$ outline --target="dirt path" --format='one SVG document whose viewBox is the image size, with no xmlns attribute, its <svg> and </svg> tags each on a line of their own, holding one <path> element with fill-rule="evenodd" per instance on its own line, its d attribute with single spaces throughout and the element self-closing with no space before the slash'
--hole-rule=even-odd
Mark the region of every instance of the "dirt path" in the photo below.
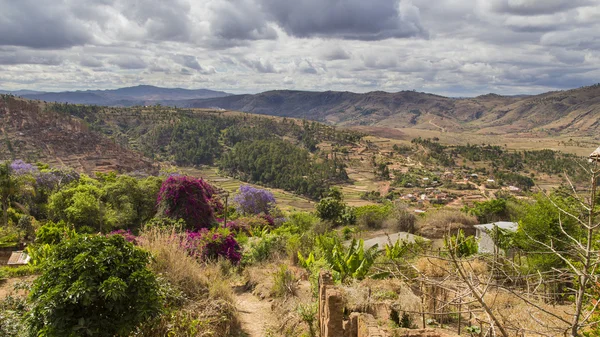
<svg viewBox="0 0 600 337">
<path fill-rule="evenodd" d="M 262 301 L 254 295 L 248 292 L 244 292 L 236 295 L 236 302 L 238 310 L 238 316 L 244 336 L 249 337 L 263 337 L 268 336 L 270 331 L 274 331 L 277 320 L 271 309 L 271 303 L 267 301 Z"/>
</svg>

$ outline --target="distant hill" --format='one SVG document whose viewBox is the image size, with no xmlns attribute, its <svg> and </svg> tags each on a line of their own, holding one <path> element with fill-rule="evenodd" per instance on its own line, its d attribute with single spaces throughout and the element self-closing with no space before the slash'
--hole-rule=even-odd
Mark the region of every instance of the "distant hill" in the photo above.
<svg viewBox="0 0 600 337">
<path fill-rule="evenodd" d="M 11 93 L 17 96 L 30 99 L 35 99 L 50 102 L 67 102 L 75 104 L 85 104 L 113 106 L 152 105 L 169 101 L 187 100 L 194 99 L 203 99 L 228 96 L 230 94 L 220 91 L 216 91 L 205 89 L 197 89 L 193 90 L 178 88 L 164 88 L 146 85 L 107 90 L 66 91 L 64 92 L 42 92 L 25 90 L 13 91 L 0 91 L 0 93 Z"/>
<path fill-rule="evenodd" d="M 347 92 L 270 91 L 253 95 L 236 95 L 224 97 L 180 102 L 178 106 L 208 108 L 218 108 L 270 115 L 305 118 L 343 126 L 372 126 L 392 128 L 418 128 L 457 132 L 466 131 L 488 134 L 500 134 L 535 131 L 550 133 L 578 133 L 596 136 L 600 130 L 600 84 L 566 91 L 559 91 L 530 96 L 504 96 L 489 94 L 471 98 L 452 98 L 411 91 L 404 91 L 395 93 L 379 92 L 371 92 L 362 94 Z"/>
<path fill-rule="evenodd" d="M 68 114 L 56 112 L 48 110 L 44 104 L 15 97 L 5 96 L 0 99 L 0 160 L 11 159 L 21 159 L 31 162 L 42 161 L 56 167 L 70 167 L 81 171 L 90 172 L 98 171 L 103 172 L 113 171 L 126 172 L 138 170 L 148 172 L 155 172 L 159 170 L 151 159 L 146 158 L 141 154 L 118 144 L 113 140 L 97 132 L 91 131 L 87 123 Z"/>
</svg>

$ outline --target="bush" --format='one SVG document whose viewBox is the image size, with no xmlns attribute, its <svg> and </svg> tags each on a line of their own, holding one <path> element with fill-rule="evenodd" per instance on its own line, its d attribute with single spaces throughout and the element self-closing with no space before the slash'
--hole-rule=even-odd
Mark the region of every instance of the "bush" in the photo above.
<svg viewBox="0 0 600 337">
<path fill-rule="evenodd" d="M 388 226 L 398 231 L 413 233 L 415 232 L 416 228 L 417 217 L 405 207 L 397 204 L 392 211 L 387 221 Z"/>
<path fill-rule="evenodd" d="M 391 211 L 391 207 L 388 205 L 367 205 L 365 206 L 357 207 L 354 212 L 356 216 L 357 222 L 358 225 L 364 228 L 377 229 L 382 227 L 385 221 L 389 215 Z"/>
<path fill-rule="evenodd" d="M 252 233 L 254 230 L 263 228 L 271 226 L 267 219 L 260 217 L 242 217 L 235 220 L 229 222 L 224 226 L 230 230 L 230 231 L 238 233 L 240 232 L 248 234 Z"/>
<path fill-rule="evenodd" d="M 83 235 L 60 243 L 43 264 L 43 273 L 34 283 L 30 296 L 32 308 L 27 318 L 28 331 L 31 336 L 102 336 L 127 335 L 136 325 L 150 317 L 159 313 L 161 306 L 156 278 L 146 266 L 149 260 L 149 254 L 127 242 L 119 235 L 108 237 Z"/>
<path fill-rule="evenodd" d="M 224 258 L 235 264 L 239 263 L 242 257 L 241 253 L 241 249 L 233 234 L 225 228 L 224 228 L 210 230 L 204 229 L 198 232 L 188 232 L 182 243 L 187 250 L 189 254 L 203 261 L 216 260 L 219 258 Z"/>
<path fill-rule="evenodd" d="M 478 224 L 477 219 L 457 210 L 439 210 L 439 211 L 428 213 L 427 216 L 420 221 L 418 227 L 418 232 L 422 235 L 429 238 L 441 238 L 449 233 L 456 234 L 460 228 L 468 235 L 474 235 L 475 233 L 474 225 Z"/>
<path fill-rule="evenodd" d="M 183 219 L 186 223 L 188 229 L 194 229 L 209 228 L 213 226 L 216 221 L 215 214 L 223 209 L 223 205 L 216 197 L 214 188 L 204 180 L 186 176 L 171 176 L 163 182 L 158 196 L 157 203 L 159 206 L 159 213 L 173 219 Z"/>
<path fill-rule="evenodd" d="M 289 296 L 295 296 L 297 288 L 296 280 L 294 276 L 287 266 L 282 264 L 279 269 L 273 276 L 272 294 L 277 297 L 286 298 Z"/>
</svg>

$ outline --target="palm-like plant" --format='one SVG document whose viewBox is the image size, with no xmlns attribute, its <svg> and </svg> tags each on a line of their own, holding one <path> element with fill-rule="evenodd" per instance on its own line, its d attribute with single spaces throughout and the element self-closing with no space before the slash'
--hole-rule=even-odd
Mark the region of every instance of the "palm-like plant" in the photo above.
<svg viewBox="0 0 600 337">
<path fill-rule="evenodd" d="M 353 239 L 349 247 L 345 248 L 337 237 L 319 236 L 317 239 L 317 244 L 321 249 L 323 257 L 333 272 L 333 277 L 343 283 L 349 278 L 359 279 L 364 279 L 367 275 L 376 258 L 380 253 L 377 244 L 365 250 L 364 247 L 364 241 Z"/>
</svg>

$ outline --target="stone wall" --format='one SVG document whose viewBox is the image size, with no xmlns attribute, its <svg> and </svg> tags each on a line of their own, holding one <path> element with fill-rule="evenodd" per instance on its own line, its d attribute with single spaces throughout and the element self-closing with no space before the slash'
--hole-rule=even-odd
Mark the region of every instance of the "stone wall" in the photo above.
<svg viewBox="0 0 600 337">
<path fill-rule="evenodd" d="M 319 300 L 318 319 L 321 337 L 390 337 L 391 335 L 386 329 L 379 326 L 379 323 L 373 315 L 366 313 L 360 313 L 356 312 L 350 313 L 347 320 L 344 319 L 344 313 L 345 303 L 342 292 L 335 286 L 330 272 L 322 271 L 319 277 Z M 453 336 L 435 329 L 398 329 L 399 334 L 394 335 L 410 337 L 453 337 Z"/>
</svg>

